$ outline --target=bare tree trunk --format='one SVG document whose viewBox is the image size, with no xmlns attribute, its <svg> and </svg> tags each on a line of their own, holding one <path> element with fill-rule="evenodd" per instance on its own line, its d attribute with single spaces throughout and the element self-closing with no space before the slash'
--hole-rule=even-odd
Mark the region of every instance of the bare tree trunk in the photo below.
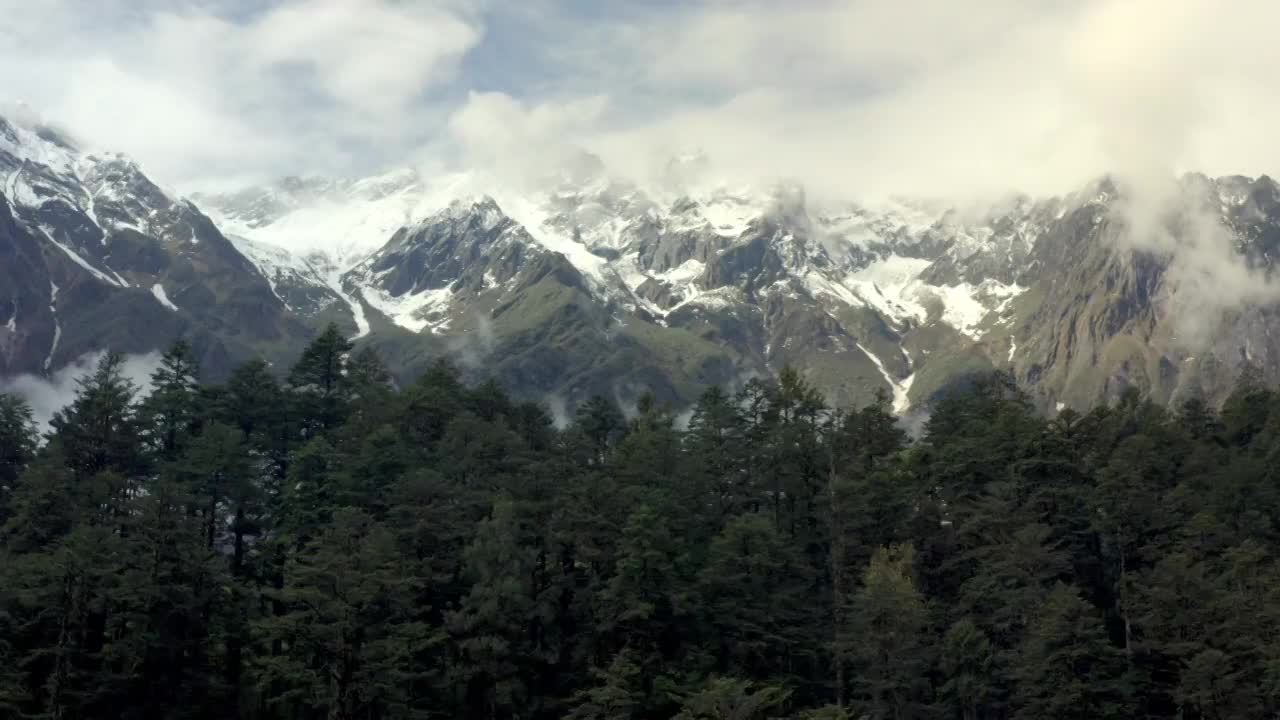
<svg viewBox="0 0 1280 720">
<path fill-rule="evenodd" d="M 1132 635 L 1131 620 L 1125 600 L 1126 590 L 1127 557 L 1123 542 L 1120 542 L 1120 573 L 1117 585 L 1117 607 L 1124 623 L 1124 650 L 1127 655 L 1132 655 L 1131 637 Z"/>
<path fill-rule="evenodd" d="M 832 637 L 835 693 L 837 706 L 842 712 L 845 706 L 845 669 L 842 633 L 845 605 L 845 543 L 842 518 L 836 486 L 835 431 L 840 419 L 838 415 L 832 419 L 832 429 L 828 444 L 829 456 L 828 479 L 831 525 L 831 546 L 830 557 L 832 581 Z"/>
</svg>

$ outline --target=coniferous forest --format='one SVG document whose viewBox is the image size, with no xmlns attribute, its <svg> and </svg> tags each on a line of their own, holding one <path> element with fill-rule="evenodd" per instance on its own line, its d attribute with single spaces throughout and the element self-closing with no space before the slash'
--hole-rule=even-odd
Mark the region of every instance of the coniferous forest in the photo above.
<svg viewBox="0 0 1280 720">
<path fill-rule="evenodd" d="M 1280 399 L 1247 371 L 1220 413 L 1196 400 L 1170 411 L 1127 393 L 1114 406 L 1043 419 L 1007 376 L 992 375 L 940 400 L 918 439 L 910 442 L 882 401 L 860 409 L 832 408 L 793 370 L 733 393 L 708 389 L 683 430 L 671 411 L 645 399 L 629 420 L 605 398 L 587 402 L 561 431 L 539 405 L 512 401 L 496 383 L 468 384 L 444 361 L 400 389 L 372 353 L 358 353 L 330 327 L 282 378 L 260 361 L 240 367 L 222 384 L 203 384 L 189 348 L 180 342 L 167 353 L 146 398 L 122 375 L 122 358 L 108 355 L 40 437 L 22 401 L 0 397 L 0 717 L 313 719 L 474 718 L 885 718 L 1269 718 L 1280 712 Z"/>
</svg>

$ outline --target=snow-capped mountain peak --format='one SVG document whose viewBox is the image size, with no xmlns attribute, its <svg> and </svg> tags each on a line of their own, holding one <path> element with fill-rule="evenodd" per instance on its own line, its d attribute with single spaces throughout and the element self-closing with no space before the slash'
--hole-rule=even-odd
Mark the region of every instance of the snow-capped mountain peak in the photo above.
<svg viewBox="0 0 1280 720">
<path fill-rule="evenodd" d="M 59 132 L 34 124 L 0 119 L 0 261 L 0 288 L 5 288 L 8 322 L 0 333 L 0 371 L 51 372 L 85 352 L 105 347 L 146 352 L 171 341 L 180 332 L 192 338 L 216 369 L 253 352 L 247 346 L 268 337 L 292 342 L 306 331 L 275 296 L 253 262 L 237 251 L 192 203 L 161 187 L 133 160 L 121 154 L 84 150 Z"/>
<path fill-rule="evenodd" d="M 1043 301 L 1046 274 L 1061 273 L 1067 248 L 1052 239 L 1065 235 L 1091 246 L 1099 243 L 1123 186 L 1108 177 L 1064 198 L 1035 198 L 1014 194 L 983 206 L 956 206 L 930 199 L 819 200 L 800 184 L 751 185 L 718 177 L 705 157 L 693 156 L 670 163 L 671 182 L 654 186 L 614 175 L 595 157 L 583 153 L 548 171 L 542 184 L 517 187 L 478 170 L 433 176 L 402 169 L 364 179 L 288 178 L 270 186 L 199 199 L 292 311 L 312 322 L 344 317 L 357 338 L 395 331 L 454 344 L 491 332 L 521 348 L 541 346 L 526 336 L 530 322 L 567 322 L 601 342 L 639 343 L 653 352 L 676 352 L 663 363 L 681 363 L 693 347 L 716 359 L 714 373 L 766 374 L 789 362 L 814 367 L 856 367 L 866 371 L 862 387 L 880 385 L 892 393 L 899 410 L 932 392 L 955 371 L 940 366 L 1018 365 L 1038 346 L 1024 325 Z M 1217 203 L 1240 237 L 1267 247 L 1255 218 L 1280 209 L 1270 183 L 1225 177 L 1188 191 Z"/>
</svg>

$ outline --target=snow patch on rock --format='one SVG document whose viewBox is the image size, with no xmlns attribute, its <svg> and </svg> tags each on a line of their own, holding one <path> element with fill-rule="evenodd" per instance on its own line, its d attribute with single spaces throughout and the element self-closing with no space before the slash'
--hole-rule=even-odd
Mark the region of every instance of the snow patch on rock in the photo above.
<svg viewBox="0 0 1280 720">
<path fill-rule="evenodd" d="M 175 312 L 179 311 L 178 307 L 170 301 L 163 287 L 160 283 L 156 283 L 151 288 L 151 293 L 161 305 Z"/>
</svg>

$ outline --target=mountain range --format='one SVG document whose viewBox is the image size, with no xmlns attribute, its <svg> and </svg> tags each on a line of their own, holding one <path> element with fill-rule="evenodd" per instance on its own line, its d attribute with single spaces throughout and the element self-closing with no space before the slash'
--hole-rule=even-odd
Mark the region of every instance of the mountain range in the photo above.
<svg viewBox="0 0 1280 720">
<path fill-rule="evenodd" d="M 800 184 L 748 185 L 720 179 L 699 155 L 672 159 L 665 182 L 645 184 L 618 178 L 595 157 L 582 153 L 518 189 L 478 171 L 429 176 L 407 169 L 356 180 L 298 176 L 229 193 L 179 197 L 123 155 L 85 151 L 59 131 L 0 120 L 0 375 L 49 373 L 95 349 L 150 352 L 186 335 L 214 379 L 253 356 L 283 368 L 321 326 L 336 322 L 358 345 L 376 348 L 400 379 L 409 379 L 439 357 L 449 357 L 474 376 L 493 376 L 521 396 L 547 401 L 558 414 L 596 393 L 629 407 L 646 391 L 680 408 L 711 384 L 730 387 L 795 366 L 836 404 L 861 404 L 885 392 L 899 414 L 923 413 L 941 393 L 993 369 L 1008 370 L 1045 412 L 1092 407 L 1132 386 L 1167 404 L 1195 396 L 1221 402 L 1246 366 L 1280 380 L 1280 347 L 1272 332 L 1280 318 L 1269 275 L 1280 235 L 1280 187 L 1270 178 L 1183 176 L 1158 212 L 1138 214 L 1141 196 L 1109 176 L 1060 197 L 1012 196 L 980 207 L 906 198 L 862 202 L 813 196 Z"/>
</svg>

